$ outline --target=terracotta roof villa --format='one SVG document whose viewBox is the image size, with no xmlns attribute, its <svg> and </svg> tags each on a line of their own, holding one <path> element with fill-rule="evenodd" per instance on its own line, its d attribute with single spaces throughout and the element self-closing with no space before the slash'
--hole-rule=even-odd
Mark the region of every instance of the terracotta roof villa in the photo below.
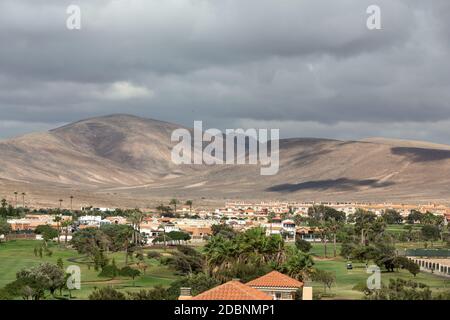
<svg viewBox="0 0 450 320">
<path fill-rule="evenodd" d="M 293 300 L 298 289 L 302 288 L 304 284 L 301 282 L 277 271 L 272 271 L 272 272 L 246 283 L 246 285 L 254 288 L 264 292 L 272 296 L 274 300 Z"/>
<path fill-rule="evenodd" d="M 251 281 L 245 284 L 254 287 L 269 287 L 290 288 L 301 288 L 303 285 L 303 283 L 299 281 L 281 273 L 277 271 L 272 271 L 272 272 Z"/>
<path fill-rule="evenodd" d="M 202 293 L 196 296 L 191 298 L 191 300 L 274 300 L 271 296 L 263 292 L 246 285 L 236 280 L 232 280 Z"/>
<path fill-rule="evenodd" d="M 230 281 L 192 297 L 190 294 L 190 288 L 182 288 L 182 293 L 179 299 L 182 300 L 293 300 L 297 291 L 303 287 L 303 283 L 277 271 L 272 271 L 270 273 L 244 284 L 237 280 Z"/>
</svg>

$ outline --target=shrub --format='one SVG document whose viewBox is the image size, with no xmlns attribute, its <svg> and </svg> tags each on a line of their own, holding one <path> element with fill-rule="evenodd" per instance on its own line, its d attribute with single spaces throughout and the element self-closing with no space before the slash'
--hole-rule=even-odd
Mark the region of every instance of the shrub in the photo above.
<svg viewBox="0 0 450 320">
<path fill-rule="evenodd" d="M 161 255 L 159 252 L 153 251 L 149 251 L 147 254 L 148 259 L 158 259 L 162 256 Z"/>
<path fill-rule="evenodd" d="M 141 274 L 139 270 L 134 269 L 128 266 L 126 266 L 121 269 L 120 270 L 120 276 L 129 277 L 133 278 L 133 279 Z"/>
<path fill-rule="evenodd" d="M 4 288 L 0 289 L 0 300 L 12 300 L 14 299 L 14 295 L 13 295 Z"/>
<path fill-rule="evenodd" d="M 365 293 L 365 294 L 369 294 L 369 289 L 368 289 L 366 281 L 362 281 L 354 285 L 352 289 L 353 290 Z"/>
<path fill-rule="evenodd" d="M 89 300 L 126 300 L 126 295 L 116 290 L 111 287 L 102 287 L 104 288 L 97 289 L 92 292 L 89 296 Z"/>
<path fill-rule="evenodd" d="M 128 296 L 128 300 L 173 300 L 168 291 L 168 290 L 159 285 L 157 287 L 156 285 L 153 289 L 147 290 L 141 290 L 138 292 L 127 292 Z M 177 299 L 178 297 L 174 298 Z"/>
<path fill-rule="evenodd" d="M 428 286 L 424 284 L 412 281 L 408 281 L 401 279 L 389 279 L 389 286 L 384 286 L 384 284 L 380 290 L 370 290 L 366 298 L 370 300 L 431 300 L 432 296 L 432 293 Z"/>
<path fill-rule="evenodd" d="M 450 300 L 450 290 L 448 290 L 443 292 L 442 292 L 437 295 L 434 299 L 437 300 Z"/>
<path fill-rule="evenodd" d="M 57 230 L 52 227 L 48 225 L 40 225 L 36 227 L 35 232 L 37 234 L 41 234 L 44 240 L 47 241 L 51 240 L 57 237 L 58 237 L 59 234 Z"/>
<path fill-rule="evenodd" d="M 309 242 L 300 238 L 297 238 L 295 242 L 296 247 L 301 251 L 305 253 L 307 253 L 311 250 L 312 246 Z"/>
<path fill-rule="evenodd" d="M 113 278 L 117 277 L 120 273 L 120 271 L 115 264 L 112 264 L 104 266 L 98 276 L 100 277 Z"/>
<path fill-rule="evenodd" d="M 335 274 L 331 272 L 323 270 L 317 269 L 316 269 L 311 273 L 311 277 L 313 281 L 321 282 L 323 284 L 324 288 L 324 293 L 328 287 L 329 290 L 333 284 L 336 280 Z"/>
<path fill-rule="evenodd" d="M 199 273 L 197 274 L 188 276 L 173 282 L 167 292 L 169 296 L 168 300 L 169 299 L 177 300 L 180 294 L 180 287 L 187 287 L 191 288 L 191 293 L 195 296 L 220 284 L 220 282 L 216 279 L 211 277 L 204 273 Z"/>
</svg>

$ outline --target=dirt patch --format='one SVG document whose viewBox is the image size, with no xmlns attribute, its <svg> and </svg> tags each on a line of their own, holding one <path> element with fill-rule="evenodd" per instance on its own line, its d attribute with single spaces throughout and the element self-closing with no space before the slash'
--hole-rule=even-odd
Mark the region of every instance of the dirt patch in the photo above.
<svg viewBox="0 0 450 320">
<path fill-rule="evenodd" d="M 102 280 L 90 281 L 82 282 L 82 284 L 122 284 L 123 282 L 123 280 L 117 279 L 109 279 L 107 280 Z"/>
<path fill-rule="evenodd" d="M 337 257 L 326 257 L 326 258 L 324 257 L 314 256 L 314 259 L 318 261 L 329 261 L 336 260 Z"/>
</svg>

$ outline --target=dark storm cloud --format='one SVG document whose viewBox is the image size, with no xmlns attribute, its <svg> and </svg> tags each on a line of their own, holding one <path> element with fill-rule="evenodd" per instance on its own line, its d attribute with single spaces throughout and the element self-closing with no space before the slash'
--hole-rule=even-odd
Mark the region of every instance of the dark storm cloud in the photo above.
<svg viewBox="0 0 450 320">
<path fill-rule="evenodd" d="M 264 124 L 286 127 L 285 135 L 307 135 L 358 138 L 373 134 L 446 141 L 450 132 L 441 124 L 450 121 L 450 65 L 447 60 L 450 52 L 449 1 L 387 0 L 282 0 L 191 0 L 69 1 L 3 0 L 0 4 L 0 112 L 0 137 L 20 132 L 19 126 L 38 129 L 91 116 L 113 113 L 129 113 L 192 125 L 194 119 L 206 120 L 211 126 L 222 127 L 250 124 L 257 126 Z M 82 31 L 70 31 L 65 28 L 66 9 L 69 4 L 79 4 L 82 11 Z M 375 2 L 382 8 L 382 31 L 369 31 L 366 27 L 366 8 Z"/>
</svg>

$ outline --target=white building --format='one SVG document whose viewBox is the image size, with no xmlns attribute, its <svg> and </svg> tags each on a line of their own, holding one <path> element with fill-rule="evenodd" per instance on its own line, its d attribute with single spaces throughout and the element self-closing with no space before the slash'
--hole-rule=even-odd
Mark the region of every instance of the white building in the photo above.
<svg viewBox="0 0 450 320">
<path fill-rule="evenodd" d="M 80 225 L 82 225 L 99 227 L 102 225 L 109 224 L 113 223 L 109 220 L 103 220 L 101 216 L 93 216 L 85 215 L 87 216 L 82 216 L 78 218 L 78 221 Z"/>
<path fill-rule="evenodd" d="M 296 226 L 294 221 L 289 219 L 285 220 L 282 221 L 281 218 L 276 217 L 271 220 L 273 221 L 264 225 L 266 229 L 266 234 L 269 235 L 280 235 L 284 237 L 286 241 L 295 241 L 296 233 Z"/>
</svg>

